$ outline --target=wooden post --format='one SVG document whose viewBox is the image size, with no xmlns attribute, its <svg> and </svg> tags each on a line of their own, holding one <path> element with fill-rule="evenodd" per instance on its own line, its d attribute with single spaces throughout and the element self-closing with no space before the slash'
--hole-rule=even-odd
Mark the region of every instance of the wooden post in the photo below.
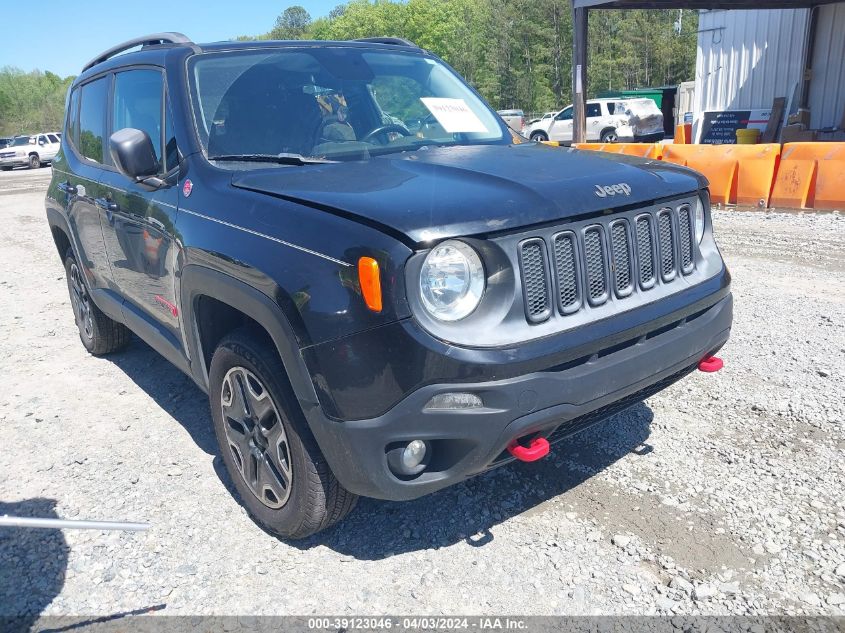
<svg viewBox="0 0 845 633">
<path fill-rule="evenodd" d="M 579 143 L 586 142 L 586 93 L 587 59 L 588 13 L 588 8 L 573 8 L 573 23 L 574 27 L 573 48 L 573 77 L 572 81 L 573 97 L 573 143 Z"/>
</svg>

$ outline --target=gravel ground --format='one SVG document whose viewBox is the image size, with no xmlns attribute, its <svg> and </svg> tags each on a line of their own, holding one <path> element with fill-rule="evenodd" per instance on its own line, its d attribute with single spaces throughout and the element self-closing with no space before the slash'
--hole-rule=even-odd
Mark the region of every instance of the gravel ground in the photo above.
<svg viewBox="0 0 845 633">
<path fill-rule="evenodd" d="M 356 512 L 340 526 L 304 542 L 286 544 L 259 530 L 232 499 L 216 449 L 205 397 L 189 380 L 137 339 L 125 353 L 101 360 L 87 355 L 77 338 L 61 265 L 44 219 L 43 197 L 50 169 L 0 173 L 0 376 L 0 514 L 149 521 L 153 528 L 144 534 L 0 529 L 0 614 L 110 614 L 158 607 L 175 614 L 445 613 L 620 614 L 843 614 L 845 603 L 845 226 L 844 216 L 716 212 L 716 232 L 734 277 L 736 308 L 734 335 L 722 354 L 727 368 L 716 375 L 697 374 L 560 446 L 541 463 L 509 466 L 409 504 L 362 500 Z"/>
</svg>

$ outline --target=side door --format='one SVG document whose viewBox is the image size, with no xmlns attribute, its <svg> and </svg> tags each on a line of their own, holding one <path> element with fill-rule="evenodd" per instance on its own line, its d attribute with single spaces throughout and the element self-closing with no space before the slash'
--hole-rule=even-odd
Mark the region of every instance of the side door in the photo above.
<svg viewBox="0 0 845 633">
<path fill-rule="evenodd" d="M 549 129 L 549 140 L 571 142 L 573 136 L 572 131 L 573 106 L 569 106 L 556 115 Z"/>
<path fill-rule="evenodd" d="M 99 184 L 105 158 L 106 126 L 106 107 L 111 76 L 105 75 L 75 88 L 71 95 L 68 114 L 66 148 L 62 160 L 53 166 L 58 192 L 57 199 L 64 209 L 71 230 L 74 234 L 81 266 L 92 289 L 113 290 L 112 277 L 95 200 L 102 195 Z"/>
<path fill-rule="evenodd" d="M 600 102 L 588 102 L 586 105 L 586 133 L 588 141 L 592 141 L 599 140 L 603 128 L 602 105 Z"/>
<path fill-rule="evenodd" d="M 181 347 L 175 273 L 178 244 L 175 232 L 177 201 L 178 154 L 166 104 L 163 70 L 156 67 L 143 67 L 115 72 L 110 102 L 110 133 L 126 128 L 140 129 L 150 135 L 160 167 L 157 184 L 136 182 L 118 172 L 111 162 L 105 167 L 102 175 L 103 195 L 97 202 L 106 249 L 110 259 L 115 283 L 124 300 L 124 312 L 128 324 L 139 324 L 139 328 L 152 327 L 155 338 L 162 335 L 177 349 Z"/>
</svg>

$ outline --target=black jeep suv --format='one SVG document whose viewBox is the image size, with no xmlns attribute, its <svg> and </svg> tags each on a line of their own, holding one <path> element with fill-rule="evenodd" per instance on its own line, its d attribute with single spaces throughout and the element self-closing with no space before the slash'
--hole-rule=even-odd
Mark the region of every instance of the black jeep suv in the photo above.
<svg viewBox="0 0 845 633">
<path fill-rule="evenodd" d="M 46 201 L 48 221 L 65 268 L 80 340 L 93 355 L 123 348 L 132 331 L 188 375 L 209 395 L 213 422 L 223 458 L 243 503 L 258 523 L 284 537 L 304 537 L 337 522 L 351 510 L 358 495 L 398 500 L 416 498 L 515 459 L 532 462 L 548 453 L 550 445 L 677 380 L 697 367 L 714 370 L 720 362 L 711 357 L 729 337 L 732 315 L 729 276 L 712 236 L 706 180 L 692 171 L 663 163 L 532 144 L 514 135 L 474 90 L 437 57 L 403 40 L 388 38 L 341 42 L 261 42 L 196 45 L 180 34 L 162 33 L 117 45 L 86 66 L 69 91 L 65 129 Z"/>
</svg>

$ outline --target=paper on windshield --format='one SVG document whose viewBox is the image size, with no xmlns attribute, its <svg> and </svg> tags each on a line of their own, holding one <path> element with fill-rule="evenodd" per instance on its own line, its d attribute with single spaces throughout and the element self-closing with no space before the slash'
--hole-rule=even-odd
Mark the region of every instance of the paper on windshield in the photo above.
<svg viewBox="0 0 845 633">
<path fill-rule="evenodd" d="M 488 129 L 473 111 L 469 107 L 463 99 L 425 97 L 420 99 L 447 133 L 470 133 L 474 132 L 489 133 Z"/>
</svg>

